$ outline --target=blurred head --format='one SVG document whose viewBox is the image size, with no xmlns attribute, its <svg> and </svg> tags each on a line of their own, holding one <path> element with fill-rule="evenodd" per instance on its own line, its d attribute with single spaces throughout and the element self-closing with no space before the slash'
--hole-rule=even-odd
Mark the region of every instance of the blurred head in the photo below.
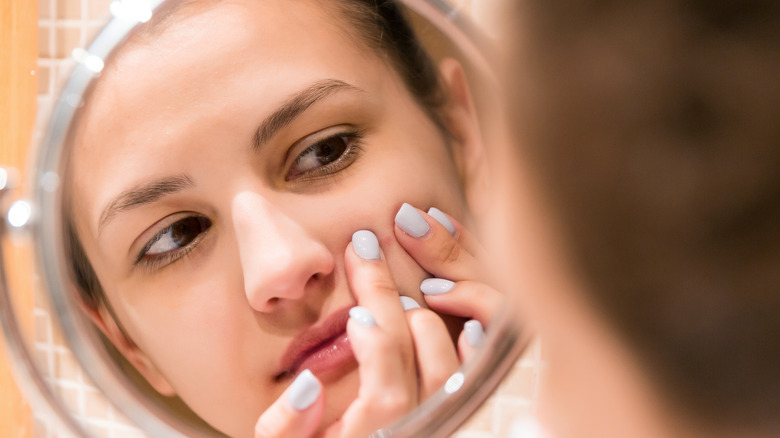
<svg viewBox="0 0 780 438">
<path fill-rule="evenodd" d="M 709 434 L 749 433 L 776 436 L 780 427 L 780 346 L 780 137 L 780 86 L 780 7 L 776 1 L 698 2 L 545 1 L 519 3 L 512 14 L 515 46 L 508 70 L 517 147 L 507 195 L 512 197 L 512 245 L 507 259 L 527 284 L 523 305 L 541 325 L 550 356 L 549 409 L 562 436 L 666 436 L 686 430 Z M 665 435 L 641 423 L 670 425 Z M 620 426 L 635 427 L 628 435 Z M 543 213 L 530 215 L 538 205 Z"/>
<path fill-rule="evenodd" d="M 462 158 L 479 145 L 463 73 L 454 61 L 444 62 L 439 72 L 419 45 L 395 5 L 382 1 L 264 1 L 189 2 L 140 31 L 111 59 L 88 100 L 74 136 L 70 173 L 72 229 L 78 276 L 90 313 L 109 339 L 159 393 L 179 396 L 193 411 L 217 429 L 232 436 L 249 436 L 258 417 L 285 389 L 300 370 L 285 365 L 285 354 L 308 328 L 338 323 L 355 303 L 345 278 L 343 255 L 354 231 L 367 228 L 377 234 L 400 291 L 422 303 L 418 285 L 427 275 L 394 240 L 393 216 L 404 201 L 425 209 L 433 205 L 468 222 L 468 163 Z M 312 370 L 324 384 L 327 401 L 325 425 L 339 416 L 358 391 L 354 358 Z"/>
</svg>

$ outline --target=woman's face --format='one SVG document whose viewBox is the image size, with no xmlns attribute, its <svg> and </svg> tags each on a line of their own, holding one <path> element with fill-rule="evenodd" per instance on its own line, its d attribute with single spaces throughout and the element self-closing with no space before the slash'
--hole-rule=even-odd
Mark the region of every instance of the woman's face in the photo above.
<svg viewBox="0 0 780 438">
<path fill-rule="evenodd" d="M 367 228 L 377 234 L 400 291 L 422 303 L 418 285 L 427 276 L 393 238 L 393 216 L 404 201 L 423 209 L 434 206 L 462 220 L 467 213 L 451 151 L 440 131 L 406 89 L 396 72 L 377 54 L 361 45 L 355 32 L 316 2 L 282 1 L 221 2 L 177 19 L 151 42 L 133 42 L 108 64 L 82 118 L 72 162 L 74 219 L 81 242 L 129 342 L 118 346 L 160 392 L 179 395 L 196 413 L 219 430 L 234 436 L 250 435 L 260 413 L 287 388 L 295 374 L 307 365 L 324 382 L 327 403 L 326 422 L 337 418 L 357 392 L 356 362 L 350 355 L 312 357 L 295 349 L 312 337 L 338 331 L 354 301 L 344 274 L 344 253 L 354 231 Z"/>
</svg>

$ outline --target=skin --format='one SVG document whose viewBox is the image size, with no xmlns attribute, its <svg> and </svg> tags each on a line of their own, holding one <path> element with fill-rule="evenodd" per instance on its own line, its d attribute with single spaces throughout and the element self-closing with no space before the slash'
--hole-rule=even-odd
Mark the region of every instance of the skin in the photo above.
<svg viewBox="0 0 780 438">
<path fill-rule="evenodd" d="M 452 146 L 409 93 L 394 70 L 374 52 L 359 45 L 344 26 L 316 2 L 265 1 L 261 2 L 224 2 L 172 24 L 150 44 L 133 41 L 107 65 L 79 124 L 71 165 L 74 220 L 79 237 L 118 320 L 102 308 L 92 314 L 94 321 L 159 393 L 180 396 L 196 414 L 217 429 L 232 436 L 250 436 L 261 413 L 282 395 L 294 376 L 277 379 L 280 357 L 294 337 L 341 309 L 365 303 L 383 327 L 402 327 L 389 335 L 371 331 L 356 350 L 357 361 L 318 377 L 325 389 L 312 427 L 299 433 L 304 437 L 334 422 L 351 405 L 354 420 L 345 419 L 334 432 L 346 436 L 365 433 L 382 424 L 365 424 L 365 412 L 377 412 L 376 395 L 388 388 L 379 383 L 365 390 L 365 378 L 383 376 L 379 363 L 363 367 L 373 340 L 392 339 L 391 345 L 407 354 L 407 362 L 398 366 L 407 378 L 416 379 L 413 346 L 425 345 L 411 338 L 431 327 L 444 334 L 444 325 L 429 311 L 399 312 L 398 293 L 425 303 L 418 286 L 428 273 L 454 275 L 451 266 L 469 266 L 468 272 L 478 271 L 470 251 L 459 251 L 460 257 L 440 258 L 470 238 L 460 223 L 455 238 L 441 228 L 425 249 L 392 224 L 394 215 L 404 201 L 426 210 L 433 206 L 468 222 L 468 203 L 461 187 L 473 170 L 458 155 L 475 157 L 477 130 L 461 70 L 450 62 L 442 71 L 455 96 L 444 110 L 445 120 L 457 135 Z M 186 255 L 154 265 L 135 264 L 146 243 L 168 225 L 193 214 L 207 218 L 211 225 Z M 322 177 L 297 173 L 292 161 L 314 141 L 335 133 L 360 131 L 360 152 Z M 364 267 L 349 267 L 351 233 L 361 229 L 373 230 L 382 246 L 384 271 L 363 278 L 381 277 L 395 295 L 392 307 L 371 281 L 361 295 L 354 286 Z M 292 97 L 324 81 L 344 83 L 305 110 L 258 148 L 251 145 L 256 127 Z M 187 187 L 146 204 L 122 209 L 104 219 L 104 210 L 119 194 L 158 179 L 187 176 Z M 442 382 L 459 364 L 452 348 L 452 360 L 430 374 L 429 382 L 406 381 L 410 399 L 399 403 L 401 413 Z M 432 304 L 463 318 L 475 315 L 464 307 L 467 284 L 449 298 L 434 298 Z M 290 423 L 262 436 L 289 436 Z M 411 314 L 422 315 L 423 323 L 403 322 Z M 486 315 L 490 306 L 483 303 L 478 316 Z M 350 337 L 359 337 L 350 323 Z"/>
</svg>

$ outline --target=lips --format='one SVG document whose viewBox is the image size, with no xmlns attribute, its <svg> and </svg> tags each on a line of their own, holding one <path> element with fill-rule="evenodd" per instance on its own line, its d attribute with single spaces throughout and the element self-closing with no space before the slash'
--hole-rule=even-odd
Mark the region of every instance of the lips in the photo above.
<svg viewBox="0 0 780 438">
<path fill-rule="evenodd" d="M 301 370 L 308 369 L 321 378 L 338 371 L 347 363 L 354 361 L 354 355 L 346 333 L 346 328 L 351 305 L 333 313 L 319 325 L 305 330 L 292 340 L 279 362 L 280 373 L 275 378 L 280 380 L 297 375 Z"/>
</svg>

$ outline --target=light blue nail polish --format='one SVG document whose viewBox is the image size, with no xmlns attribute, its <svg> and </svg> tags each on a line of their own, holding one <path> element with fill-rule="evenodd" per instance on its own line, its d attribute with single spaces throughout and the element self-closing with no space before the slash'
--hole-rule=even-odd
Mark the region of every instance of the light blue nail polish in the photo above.
<svg viewBox="0 0 780 438">
<path fill-rule="evenodd" d="M 408 310 L 420 308 L 420 307 L 419 303 L 412 298 L 407 296 L 400 296 L 400 300 L 404 311 L 408 311 Z"/>
<path fill-rule="evenodd" d="M 484 333 L 483 326 L 479 321 L 475 320 L 468 320 L 464 325 L 464 329 L 466 337 L 467 343 L 473 347 L 477 347 L 482 344 Z"/>
<path fill-rule="evenodd" d="M 366 230 L 359 230 L 353 234 L 352 239 L 353 247 L 356 254 L 364 260 L 380 260 L 380 249 L 377 237 L 373 232 Z"/>
<path fill-rule="evenodd" d="M 420 286 L 420 291 L 427 295 L 438 295 L 446 293 L 450 291 L 454 287 L 455 283 L 451 281 L 445 279 L 433 278 L 423 280 Z"/>
<path fill-rule="evenodd" d="M 434 207 L 432 207 L 428 210 L 428 214 L 436 220 L 441 224 L 448 230 L 451 235 L 455 235 L 455 229 L 453 224 L 447 215 L 440 210 Z"/>
<path fill-rule="evenodd" d="M 407 203 L 404 203 L 395 216 L 395 223 L 405 232 L 413 237 L 418 238 L 424 236 L 429 231 L 430 227 L 416 209 Z"/>
<path fill-rule="evenodd" d="M 316 401 L 320 394 L 322 389 L 321 383 L 317 379 L 310 370 L 306 369 L 298 375 L 291 385 L 288 391 L 288 402 L 290 406 L 299 411 L 303 411 L 312 405 Z"/>
<path fill-rule="evenodd" d="M 351 308 L 349 312 L 350 318 L 365 327 L 371 327 L 376 326 L 376 322 L 373 316 L 367 308 L 356 306 Z"/>
</svg>

